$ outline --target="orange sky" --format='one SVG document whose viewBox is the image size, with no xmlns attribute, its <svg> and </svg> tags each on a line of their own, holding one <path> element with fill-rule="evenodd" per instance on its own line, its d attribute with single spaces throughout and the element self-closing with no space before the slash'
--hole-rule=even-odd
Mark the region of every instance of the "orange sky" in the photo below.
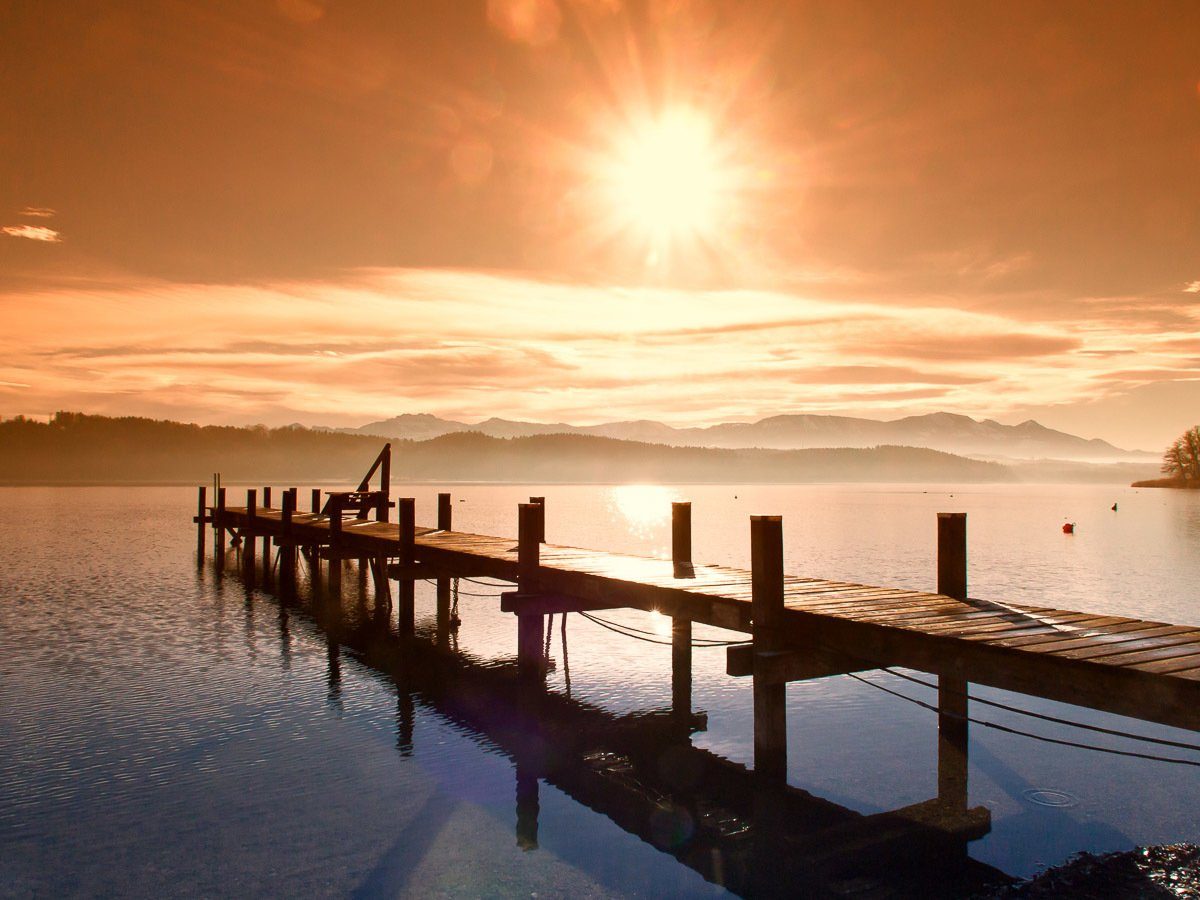
<svg viewBox="0 0 1200 900">
<path fill-rule="evenodd" d="M 437 3 L 384 0 L 256 0 L 122 4 L 92 0 L 17 1 L 0 14 L 5 81 L 0 107 L 0 415 L 43 415 L 60 409 L 167 416 L 191 421 L 354 424 L 403 412 L 586 422 L 642 417 L 689 425 L 791 412 L 830 412 L 887 418 L 942 409 L 1012 422 L 1027 418 L 1129 447 L 1156 449 L 1200 419 L 1200 11 L 1197 3 L 762 3 L 701 0 L 485 0 Z M 673 143 L 659 140 L 669 122 L 684 122 Z"/>
</svg>

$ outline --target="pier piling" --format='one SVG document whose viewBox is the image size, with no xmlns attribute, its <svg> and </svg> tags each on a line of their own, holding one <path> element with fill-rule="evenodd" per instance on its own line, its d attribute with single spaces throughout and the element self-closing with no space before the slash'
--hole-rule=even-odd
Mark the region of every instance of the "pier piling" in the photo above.
<svg viewBox="0 0 1200 900">
<path fill-rule="evenodd" d="M 436 580 L 436 634 L 439 645 L 448 643 L 450 628 L 451 600 L 451 582 L 449 578 L 439 575 Z M 452 498 L 450 493 L 438 493 L 437 530 L 447 532 L 452 530 Z"/>
<path fill-rule="evenodd" d="M 226 495 L 226 488 L 220 486 L 217 490 L 216 503 L 213 520 L 215 533 L 214 555 L 217 570 L 223 572 L 225 567 L 226 539 L 225 517 Z"/>
<path fill-rule="evenodd" d="M 293 535 L 292 522 L 295 506 L 295 494 L 290 491 L 284 491 L 282 496 L 280 538 L 279 536 L 280 555 L 279 585 L 283 594 L 286 598 L 295 592 L 296 553 Z"/>
<path fill-rule="evenodd" d="M 691 714 L 692 671 L 692 621 L 685 616 L 677 615 L 672 617 L 672 712 L 678 718 L 688 720 Z M 691 526 L 691 502 L 672 502 L 672 559 L 675 578 L 693 577 Z"/>
<path fill-rule="evenodd" d="M 402 568 L 412 568 L 415 564 L 415 498 L 399 498 L 398 503 L 399 537 L 399 557 Z M 415 630 L 415 582 L 411 576 L 403 576 L 399 579 L 398 592 L 398 629 L 403 636 L 411 636 Z"/>
<path fill-rule="evenodd" d="M 778 516 L 751 516 L 751 558 L 753 645 L 756 658 L 779 650 L 783 647 L 784 580 L 782 538 L 782 518 Z M 787 762 L 786 733 L 786 683 L 762 677 L 758 672 L 757 659 L 753 679 L 754 734 L 754 770 L 763 782 L 786 783 Z"/>
<path fill-rule="evenodd" d="M 943 670 L 938 673 L 938 797 L 943 804 L 954 810 L 966 810 L 968 803 L 968 781 L 967 770 L 969 701 L 967 680 L 952 670 Z M 968 580 L 967 563 L 966 513 L 938 513 L 937 592 L 961 601 L 966 601 Z"/>
<path fill-rule="evenodd" d="M 273 579 L 273 572 L 270 534 L 264 531 L 262 535 L 261 553 L 262 559 L 262 582 L 264 586 L 271 586 Z M 271 486 L 263 486 L 262 491 L 263 508 L 267 509 L 271 508 L 272 494 Z"/>
<path fill-rule="evenodd" d="M 257 543 L 257 536 L 251 523 L 257 522 L 257 491 L 252 488 L 247 490 L 246 497 L 247 521 L 242 530 L 242 559 L 243 579 L 247 587 L 253 587 L 255 582 L 255 562 Z"/>
<path fill-rule="evenodd" d="M 343 511 L 340 504 L 333 504 L 330 513 L 330 539 L 327 578 L 327 586 L 329 593 L 335 596 L 340 596 L 342 585 L 342 551 Z"/>
<path fill-rule="evenodd" d="M 203 567 L 206 547 L 206 530 L 208 522 L 207 511 L 207 488 L 199 485 L 198 492 L 198 508 L 195 520 L 197 524 L 197 563 L 199 567 Z"/>
<path fill-rule="evenodd" d="M 518 592 L 525 596 L 532 596 L 539 592 L 540 540 L 544 520 L 542 516 L 543 508 L 539 503 L 519 504 L 518 536 Z M 540 613 L 518 612 L 518 669 L 522 679 L 530 680 L 540 678 L 543 669 L 544 616 Z"/>
<path fill-rule="evenodd" d="M 967 568 L 966 513 L 937 513 L 938 539 L 937 568 L 937 592 L 958 600 L 965 600 L 967 596 Z"/>
<path fill-rule="evenodd" d="M 528 503 L 536 505 L 538 509 L 536 517 L 537 521 L 537 538 L 540 543 L 545 543 L 546 539 L 545 524 L 545 506 L 546 502 L 544 496 L 531 496 Z"/>
</svg>

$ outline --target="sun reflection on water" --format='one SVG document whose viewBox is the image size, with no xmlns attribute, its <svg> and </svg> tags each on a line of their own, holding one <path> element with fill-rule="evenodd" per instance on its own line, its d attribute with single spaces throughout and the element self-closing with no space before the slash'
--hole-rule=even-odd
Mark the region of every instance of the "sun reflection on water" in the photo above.
<svg viewBox="0 0 1200 900">
<path fill-rule="evenodd" d="M 660 485 L 622 485 L 609 488 L 609 504 L 621 515 L 631 534 L 641 538 L 651 537 L 665 525 L 669 523 L 671 515 L 671 502 L 679 497 L 673 489 Z"/>
</svg>

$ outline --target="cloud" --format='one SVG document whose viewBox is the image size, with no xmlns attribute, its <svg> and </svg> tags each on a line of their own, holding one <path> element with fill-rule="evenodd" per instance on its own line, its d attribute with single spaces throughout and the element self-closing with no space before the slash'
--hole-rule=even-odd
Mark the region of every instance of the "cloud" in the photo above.
<svg viewBox="0 0 1200 900">
<path fill-rule="evenodd" d="M 27 206 L 20 211 L 19 215 L 27 217 L 42 218 L 52 218 L 57 214 L 55 209 L 44 207 L 33 207 Z"/>
<path fill-rule="evenodd" d="M 44 226 L 22 225 L 0 227 L 0 232 L 15 237 L 50 243 L 61 243 L 61 237 L 58 231 Z"/>
<path fill-rule="evenodd" d="M 1063 336 L 1014 333 L 988 333 L 969 335 L 936 335 L 916 334 L 903 338 L 875 342 L 855 348 L 887 357 L 930 360 L 983 362 L 1055 355 L 1079 348 L 1082 344 L 1079 339 Z M 845 349 L 856 349 L 848 345 Z"/>
<path fill-rule="evenodd" d="M 1200 280 L 1196 280 L 1188 283 L 1183 289 L 1185 293 L 1200 293 Z"/>
<path fill-rule="evenodd" d="M 1186 380 L 1195 342 L 1194 324 L 1151 334 L 1119 328 L 1108 319 L 1045 322 L 1035 325 L 998 313 L 939 304 L 897 306 L 888 301 L 818 297 L 782 290 L 690 290 L 573 285 L 499 273 L 420 269 L 354 272 L 335 279 L 257 284 L 181 284 L 158 281 L 58 285 L 0 293 L 0 381 L 29 387 L 0 389 L 0 415 L 39 414 L 62 408 L 102 413 L 156 415 L 218 423 L 357 425 L 403 412 L 429 412 L 471 422 L 494 416 L 582 424 L 647 417 L 685 426 L 752 419 L 783 412 L 820 412 L 885 418 L 941 410 L 998 418 L 1014 409 L 1084 402 L 1130 389 L 1131 381 L 1114 382 L 1113 370 Z M 1122 444 L 1120 432 L 1103 435 Z"/>
</svg>

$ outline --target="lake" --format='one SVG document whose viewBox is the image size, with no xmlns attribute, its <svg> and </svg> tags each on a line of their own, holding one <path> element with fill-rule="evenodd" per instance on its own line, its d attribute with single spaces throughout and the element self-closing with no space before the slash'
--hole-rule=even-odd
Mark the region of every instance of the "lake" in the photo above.
<svg viewBox="0 0 1200 900">
<path fill-rule="evenodd" d="M 687 835 L 643 841 L 605 813 L 606 798 L 583 797 L 584 778 L 547 779 L 523 772 L 508 729 L 487 727 L 491 673 L 505 671 L 515 653 L 516 621 L 498 610 L 498 587 L 462 580 L 455 650 L 471 670 L 444 676 L 474 692 L 469 696 L 427 674 L 398 675 L 351 625 L 361 598 L 351 577 L 335 614 L 318 602 L 290 604 L 194 561 L 194 488 L 3 488 L 0 502 L 0 896 L 84 895 L 577 896 L 720 896 L 725 892 L 686 863 Z M 549 542 L 669 556 L 671 500 L 693 501 L 694 561 L 749 566 L 749 514 L 782 514 L 789 573 L 932 590 L 937 511 L 967 512 L 971 596 L 1200 625 L 1200 494 L 1106 486 L 689 485 L 685 486 L 420 485 L 392 491 L 417 497 L 418 523 L 433 523 L 437 491 L 452 491 L 456 529 L 516 536 L 516 505 L 531 495 L 546 495 Z M 969 859 L 1017 877 L 1060 863 L 1072 854 L 1200 838 L 1200 775 L 1196 768 L 1048 744 L 974 725 L 970 734 L 970 803 L 991 810 L 991 831 L 968 845 Z M 788 783 L 841 810 L 873 815 L 927 800 L 937 793 L 935 714 L 847 676 L 788 685 Z M 670 646 L 631 639 L 573 614 L 553 624 L 547 685 L 566 723 L 649 722 L 670 706 Z M 724 648 L 694 649 L 693 706 L 708 717 L 690 745 L 736 764 L 752 763 L 751 683 L 724 675 Z M 1196 760 L 1200 754 L 1075 730 L 975 704 L 972 716 L 1054 738 Z M 972 695 L 1108 727 L 1197 744 L 1197 735 L 972 685 Z M 602 617 L 670 642 L 669 618 L 622 610 Z M 927 689 L 878 671 L 867 680 L 928 703 L 937 698 Z M 417 583 L 417 626 L 428 631 L 434 616 L 434 587 Z M 845 894 L 888 896 L 887 883 L 848 879 Z M 695 638 L 729 639 L 730 633 L 696 627 Z M 604 764 L 614 794 L 624 788 Z"/>
</svg>

